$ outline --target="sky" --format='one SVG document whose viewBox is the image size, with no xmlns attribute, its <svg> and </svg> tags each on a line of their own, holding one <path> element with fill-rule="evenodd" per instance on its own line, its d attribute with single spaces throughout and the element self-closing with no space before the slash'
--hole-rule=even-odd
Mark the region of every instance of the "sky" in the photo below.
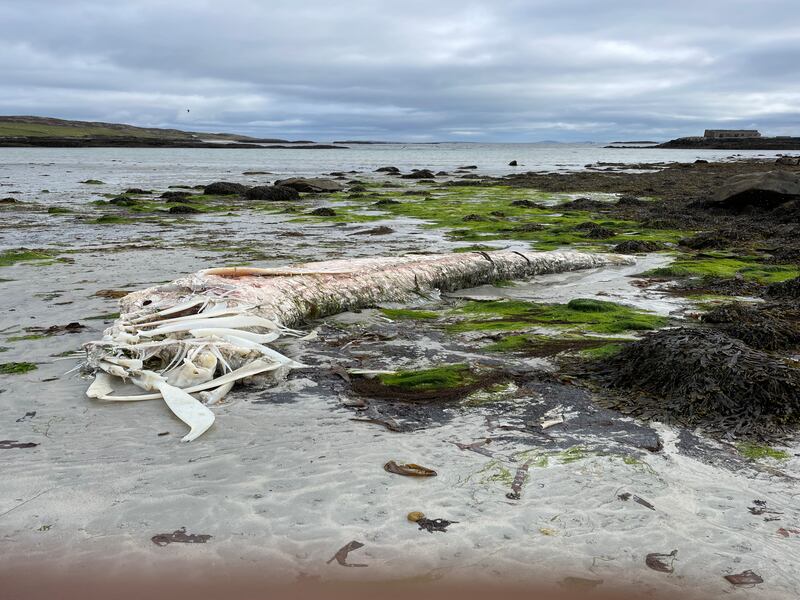
<svg viewBox="0 0 800 600">
<path fill-rule="evenodd" d="M 0 114 L 46 116 L 294 139 L 500 142 L 654 140 L 701 134 L 705 128 L 755 128 L 772 135 L 800 135 L 800 0 L 634 0 L 386 1 L 336 0 L 0 0 Z"/>
</svg>

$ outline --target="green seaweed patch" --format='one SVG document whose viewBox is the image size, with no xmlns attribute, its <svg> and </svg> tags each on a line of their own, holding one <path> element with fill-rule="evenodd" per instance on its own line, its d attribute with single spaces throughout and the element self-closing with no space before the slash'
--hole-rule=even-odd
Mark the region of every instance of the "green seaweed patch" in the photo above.
<svg viewBox="0 0 800 600">
<path fill-rule="evenodd" d="M 438 318 L 439 314 L 434 311 L 410 309 L 381 309 L 381 312 L 387 317 L 394 320 L 430 320 Z"/>
<path fill-rule="evenodd" d="M 398 371 L 392 374 L 383 374 L 378 376 L 378 380 L 385 386 L 399 388 L 408 391 L 429 391 L 453 389 L 468 386 L 474 383 L 478 380 L 466 364 L 453 364 L 422 370 L 408 370 Z"/>
<path fill-rule="evenodd" d="M 47 214 L 69 214 L 75 212 L 71 210 L 64 207 L 56 206 L 52 206 L 47 209 Z"/>
<path fill-rule="evenodd" d="M 7 338 L 6 341 L 10 342 L 23 341 L 33 341 L 45 338 L 47 336 L 40 334 L 27 334 L 29 335 L 12 336 Z"/>
<path fill-rule="evenodd" d="M 716 256 L 711 254 L 699 256 L 683 255 L 669 266 L 653 269 L 642 274 L 647 277 L 682 278 L 694 277 L 729 278 L 739 277 L 763 283 L 773 283 L 788 280 L 800 275 L 800 269 L 793 265 L 767 264 L 763 262 L 757 257 L 744 257 Z"/>
<path fill-rule="evenodd" d="M 0 346 L 0 353 L 2 353 L 10 350 L 12 348 L 5 346 Z"/>
<path fill-rule="evenodd" d="M 555 336 L 532 334 L 512 334 L 504 337 L 500 340 L 482 348 L 490 352 L 499 352 L 522 353 L 530 356 L 547 357 L 565 353 L 593 357 L 603 357 L 615 354 L 623 345 L 620 340 L 600 337 L 573 335 Z"/>
<path fill-rule="evenodd" d="M 36 364 L 28 362 L 11 362 L 7 363 L 0 363 L 0 374 L 8 375 L 13 374 L 23 374 L 37 369 L 38 368 Z"/>
<path fill-rule="evenodd" d="M 80 182 L 78 182 L 82 184 L 95 185 L 103 185 L 106 183 L 102 181 L 97 179 L 88 179 Z"/>
<path fill-rule="evenodd" d="M 776 460 L 788 460 L 790 457 L 789 453 L 781 450 L 777 450 L 768 446 L 751 443 L 743 442 L 736 445 L 737 449 L 741 455 L 751 460 L 773 459 Z"/>
<path fill-rule="evenodd" d="M 613 229 L 618 235 L 606 242 L 588 239 L 585 232 L 575 228 L 593 217 L 590 212 L 565 210 L 559 206 L 547 207 L 543 203 L 555 204 L 561 196 L 506 186 L 449 186 L 433 190 L 430 196 L 404 196 L 402 204 L 381 204 L 380 209 L 394 215 L 419 219 L 426 222 L 425 227 L 447 229 L 448 238 L 479 243 L 491 240 L 514 240 L 531 242 L 539 249 L 552 249 L 573 245 L 588 249 L 593 248 L 603 249 L 621 240 L 636 240 L 666 242 L 676 242 L 690 232 L 646 228 L 635 222 L 605 219 L 601 221 L 602 225 Z M 527 201 L 527 205 L 516 201 Z"/>
<path fill-rule="evenodd" d="M 469 317 L 447 326 L 450 332 L 485 331 L 510 331 L 524 329 L 534 326 L 541 326 L 581 330 L 604 334 L 615 334 L 630 331 L 640 331 L 657 329 L 667 324 L 666 318 L 616 303 L 587 299 L 575 299 L 566 304 L 541 304 L 519 300 L 472 301 L 452 312 Z M 508 343 L 512 346 L 515 344 L 524 345 L 524 340 L 514 340 Z"/>
<path fill-rule="evenodd" d="M 0 253 L 0 267 L 10 266 L 20 262 L 48 261 L 48 265 L 55 258 L 54 254 L 48 251 L 39 250 L 16 249 L 18 250 L 7 250 Z"/>
</svg>

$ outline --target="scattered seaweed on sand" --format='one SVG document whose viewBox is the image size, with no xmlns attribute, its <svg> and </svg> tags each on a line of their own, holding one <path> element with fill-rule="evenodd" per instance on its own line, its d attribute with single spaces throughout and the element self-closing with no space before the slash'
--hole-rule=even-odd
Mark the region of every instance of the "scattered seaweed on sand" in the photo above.
<svg viewBox="0 0 800 600">
<path fill-rule="evenodd" d="M 620 409 L 625 413 L 693 426 L 702 426 L 712 433 L 734 436 L 776 437 L 784 434 L 787 428 L 800 422 L 800 370 L 766 352 L 752 348 L 723 332 L 711 329 L 682 327 L 655 332 L 625 346 L 616 354 L 594 365 L 594 374 L 613 395 L 601 399 L 601 404 Z"/>
<path fill-rule="evenodd" d="M 36 364 L 28 362 L 10 362 L 6 363 L 0 363 L 0 374 L 6 375 L 17 374 L 23 374 L 37 369 L 38 368 Z"/>
</svg>

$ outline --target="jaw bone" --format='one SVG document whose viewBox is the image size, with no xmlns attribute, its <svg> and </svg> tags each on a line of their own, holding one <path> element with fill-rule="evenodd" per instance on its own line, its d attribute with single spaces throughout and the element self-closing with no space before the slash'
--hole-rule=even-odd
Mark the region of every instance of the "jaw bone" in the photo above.
<svg viewBox="0 0 800 600">
<path fill-rule="evenodd" d="M 195 439 L 211 426 L 214 414 L 191 394 L 198 393 L 209 405 L 219 401 L 237 381 L 266 373 L 274 373 L 304 366 L 266 345 L 285 336 L 300 337 L 302 333 L 291 328 L 312 319 L 390 301 L 404 301 L 436 290 L 449 291 L 504 280 L 524 279 L 543 274 L 634 263 L 632 257 L 563 252 L 521 253 L 517 250 L 337 260 L 276 269 L 238 268 L 209 269 L 164 285 L 130 294 L 122 299 L 122 314 L 100 341 L 87 344 L 87 368 L 97 374 L 86 395 L 105 401 L 135 401 L 162 398 L 172 411 L 191 427 L 185 441 Z M 118 377 L 143 389 L 147 393 L 136 395 L 114 395 L 114 384 Z"/>
</svg>

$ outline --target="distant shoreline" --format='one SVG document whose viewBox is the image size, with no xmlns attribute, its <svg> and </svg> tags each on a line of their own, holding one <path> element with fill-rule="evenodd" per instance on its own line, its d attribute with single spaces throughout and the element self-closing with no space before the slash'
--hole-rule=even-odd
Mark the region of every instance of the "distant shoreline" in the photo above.
<svg viewBox="0 0 800 600">
<path fill-rule="evenodd" d="M 197 148 L 224 149 L 349 149 L 345 146 L 326 144 L 288 142 L 284 144 L 241 142 L 211 142 L 196 140 L 160 138 L 123 137 L 102 136 L 94 137 L 61 137 L 29 136 L 24 137 L 14 137 L 0 138 L 0 147 L 39 147 L 62 148 L 79 148 L 83 147 L 102 148 Z"/>
</svg>

